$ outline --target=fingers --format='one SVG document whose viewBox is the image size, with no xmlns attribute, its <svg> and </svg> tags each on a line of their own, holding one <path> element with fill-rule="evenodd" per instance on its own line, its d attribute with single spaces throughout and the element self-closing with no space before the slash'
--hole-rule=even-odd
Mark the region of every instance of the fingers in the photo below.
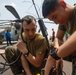
<svg viewBox="0 0 76 75">
<path fill-rule="evenodd" d="M 56 61 L 56 68 L 58 69 L 59 66 L 63 66 L 63 62 L 61 58 L 60 60 Z"/>
</svg>

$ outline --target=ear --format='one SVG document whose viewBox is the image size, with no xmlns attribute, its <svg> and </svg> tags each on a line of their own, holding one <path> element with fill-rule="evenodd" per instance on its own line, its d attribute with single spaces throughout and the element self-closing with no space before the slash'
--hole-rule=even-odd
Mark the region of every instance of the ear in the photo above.
<svg viewBox="0 0 76 75">
<path fill-rule="evenodd" d="M 65 4 L 64 0 L 60 0 L 60 5 L 64 8 L 66 8 L 66 2 Z"/>
</svg>

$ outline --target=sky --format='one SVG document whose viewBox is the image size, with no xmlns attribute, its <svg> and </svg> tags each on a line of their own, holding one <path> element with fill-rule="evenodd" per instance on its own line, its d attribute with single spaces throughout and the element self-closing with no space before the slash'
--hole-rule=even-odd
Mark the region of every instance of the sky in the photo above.
<svg viewBox="0 0 76 75">
<path fill-rule="evenodd" d="M 22 18 L 26 15 L 31 15 L 35 17 L 36 18 L 38 18 L 38 16 L 33 5 L 32 0 L 0 0 L 0 20 L 15 20 L 16 19 L 5 7 L 5 5 L 11 5 L 15 8 L 18 13 L 20 17 L 21 18 Z M 50 20 L 46 19 L 45 18 L 44 23 L 47 29 L 48 35 L 48 37 L 52 35 L 52 27 L 54 29 L 57 34 L 58 25 L 54 24 L 53 22 L 51 23 L 45 23 L 45 21 L 49 21 Z M 38 13 L 41 18 L 42 16 L 41 10 L 43 9 L 41 9 L 43 0 L 34 0 Z M 76 3 L 76 0 L 63 0 L 66 2 L 71 5 L 74 5 L 72 4 Z M 37 26 L 39 30 L 39 26 L 37 22 Z"/>
</svg>

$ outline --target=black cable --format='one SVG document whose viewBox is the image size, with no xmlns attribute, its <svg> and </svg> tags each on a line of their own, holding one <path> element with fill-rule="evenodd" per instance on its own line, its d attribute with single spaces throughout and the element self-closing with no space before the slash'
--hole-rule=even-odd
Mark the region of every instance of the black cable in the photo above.
<svg viewBox="0 0 76 75">
<path fill-rule="evenodd" d="M 7 66 L 10 66 L 18 61 L 21 56 L 22 53 L 20 51 L 20 53 L 16 60 L 10 63 L 4 63 L 0 62 L 0 64 Z"/>
<path fill-rule="evenodd" d="M 21 20 L 20 17 L 17 12 L 14 8 L 14 7 L 7 5 L 5 7 L 18 19 L 16 20 L 11 21 L 14 22 L 22 22 L 22 18 Z M 4 63 L 0 62 L 0 64 L 1 64 L 5 66 L 10 66 L 18 61 L 21 56 L 22 53 L 20 51 L 20 53 L 16 60 L 10 63 L 7 63 L 7 60 L 6 63 Z M 21 36 L 22 36 L 23 28 L 21 31 Z M 24 41 L 22 37 L 22 39 L 24 43 Z"/>
<path fill-rule="evenodd" d="M 58 70 L 58 75 L 64 75 L 62 74 L 66 75 L 66 74 L 61 68 L 55 69 L 57 68 L 53 67 L 50 72 L 50 75 L 56 75 L 56 70 Z"/>
<path fill-rule="evenodd" d="M 20 53 L 18 57 L 17 56 L 16 60 L 10 63 L 7 63 L 7 60 L 6 63 L 4 63 L 0 62 L 0 64 L 7 66 L 10 66 L 14 64 L 18 61 L 21 56 L 22 53 L 19 51 Z M 13 20 L 16 22 L 21 22 L 23 20 L 21 19 L 19 20 Z M 21 30 L 21 36 L 24 43 L 24 40 L 22 36 L 23 28 Z"/>
<path fill-rule="evenodd" d="M 40 31 L 41 30 L 43 35 L 45 38 L 47 42 L 48 50 L 50 49 L 50 48 L 47 36 L 48 34 L 45 26 L 43 21 L 39 16 L 38 12 L 36 8 L 34 0 L 32 0 L 32 2 L 36 11 L 37 15 L 39 19 L 38 22 L 40 27 Z"/>
<path fill-rule="evenodd" d="M 67 74 L 63 71 L 61 72 L 65 75 Z"/>
</svg>

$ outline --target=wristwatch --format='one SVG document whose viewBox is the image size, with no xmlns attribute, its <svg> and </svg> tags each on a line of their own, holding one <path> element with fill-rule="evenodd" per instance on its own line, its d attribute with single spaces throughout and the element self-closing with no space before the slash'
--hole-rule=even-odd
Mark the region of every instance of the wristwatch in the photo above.
<svg viewBox="0 0 76 75">
<path fill-rule="evenodd" d="M 30 52 L 28 51 L 27 53 L 23 54 L 24 56 L 28 57 L 28 56 Z"/>
<path fill-rule="evenodd" d="M 57 48 L 53 48 L 51 52 L 48 54 L 51 56 L 56 60 L 62 59 L 57 55 L 58 48 L 57 50 Z"/>
</svg>

